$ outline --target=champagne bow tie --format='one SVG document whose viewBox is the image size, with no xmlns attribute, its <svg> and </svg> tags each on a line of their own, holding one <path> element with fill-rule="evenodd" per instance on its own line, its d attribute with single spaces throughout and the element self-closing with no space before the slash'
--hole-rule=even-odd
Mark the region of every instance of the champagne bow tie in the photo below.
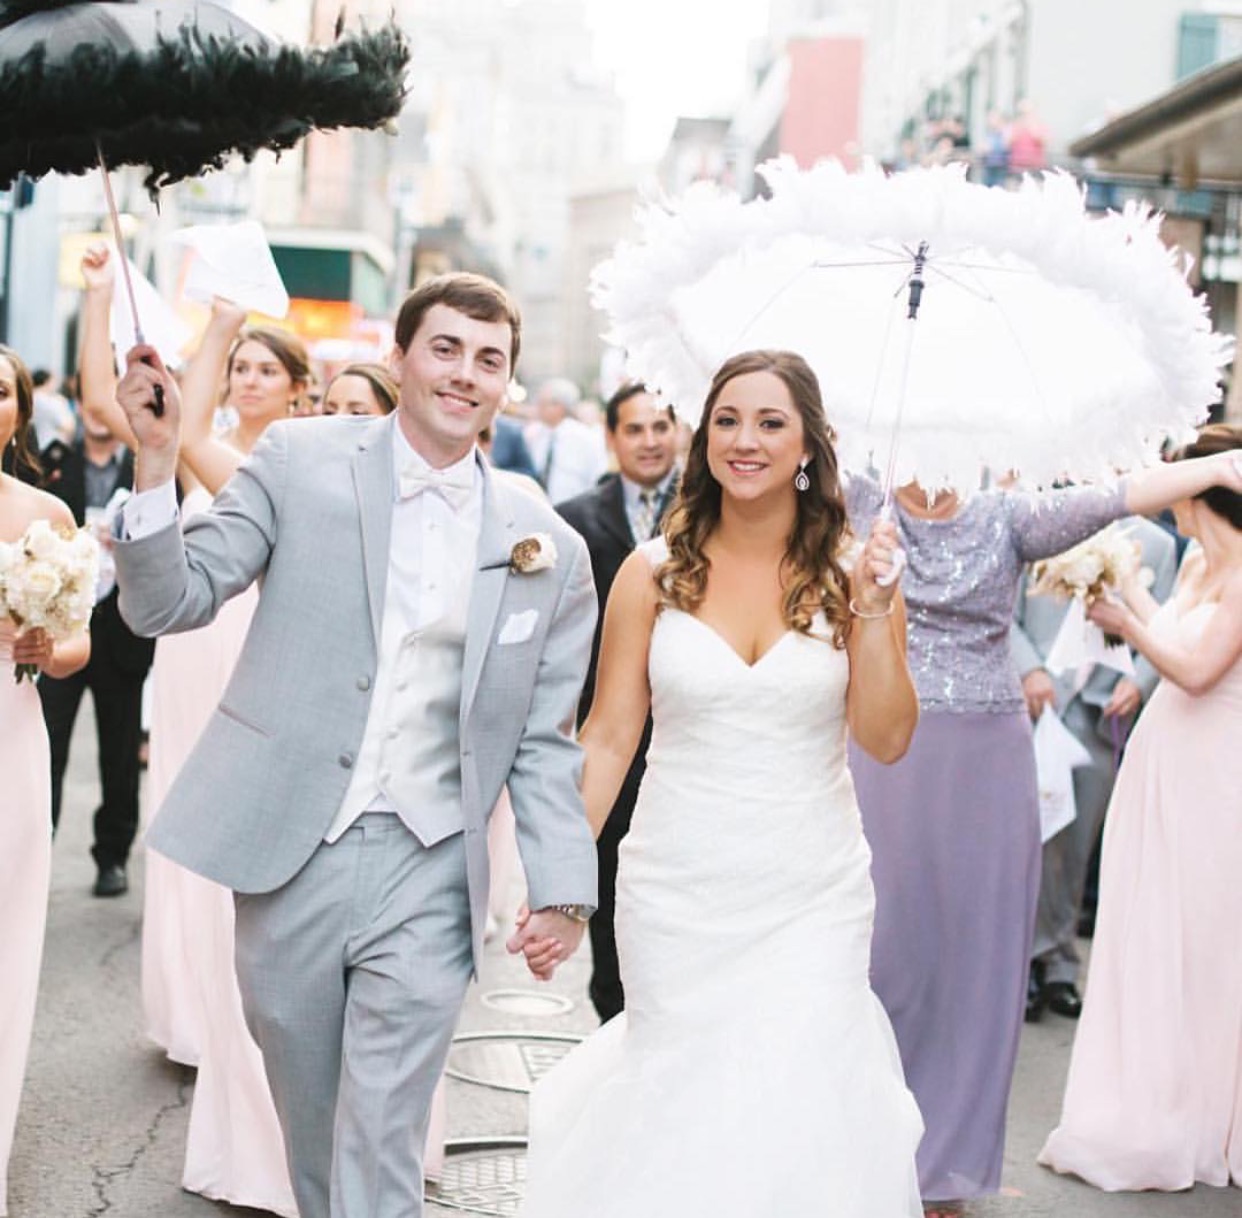
<svg viewBox="0 0 1242 1218">
<path fill-rule="evenodd" d="M 399 497 L 404 500 L 414 497 L 425 491 L 438 492 L 454 511 L 458 511 L 468 504 L 473 488 L 473 468 L 468 465 L 458 465 L 447 470 L 427 469 L 407 469 L 401 472 L 399 483 Z"/>
</svg>

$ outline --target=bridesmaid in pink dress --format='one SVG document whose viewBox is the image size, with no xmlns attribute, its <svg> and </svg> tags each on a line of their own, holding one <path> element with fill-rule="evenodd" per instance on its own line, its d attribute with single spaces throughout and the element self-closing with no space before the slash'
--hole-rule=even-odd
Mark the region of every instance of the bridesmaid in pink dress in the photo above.
<svg viewBox="0 0 1242 1218">
<path fill-rule="evenodd" d="M 38 693 L 33 681 L 13 682 L 12 666 L 27 662 L 54 677 L 67 677 L 87 663 L 90 643 L 87 635 L 54 644 L 41 629 L 20 635 L 10 618 L 0 620 L 0 819 L 4 832 L 4 847 L 0 856 L 0 1000 L 0 1215 L 7 1214 L 8 1168 L 33 1025 L 47 908 L 51 861 L 50 763 L 47 737 Z M 5 470 L 26 461 L 34 394 L 28 370 L 16 354 L 0 345 L 0 451 L 5 452 Z M 0 473 L 0 542 L 14 543 L 34 520 L 42 519 L 74 529 L 74 520 L 63 503 L 6 473 Z"/>
<path fill-rule="evenodd" d="M 1103 847 L 1099 910 L 1082 1017 L 1076 1035 L 1060 1124 L 1047 1140 L 1038 1161 L 1060 1172 L 1074 1173 L 1102 1190 L 1183 1190 L 1199 1183 L 1242 1186 L 1242 808 L 1242 473 L 1237 487 L 1219 487 L 1174 505 L 1179 531 L 1198 540 L 1202 549 L 1187 556 L 1173 599 L 1159 608 L 1140 586 L 1124 590 L 1128 606 L 1098 604 L 1090 616 L 1108 631 L 1121 634 L 1153 663 L 1164 678 L 1138 723 L 1122 764 L 1107 815 Z M 1242 427 L 1207 426 L 1180 457 L 1242 450 Z"/>
</svg>

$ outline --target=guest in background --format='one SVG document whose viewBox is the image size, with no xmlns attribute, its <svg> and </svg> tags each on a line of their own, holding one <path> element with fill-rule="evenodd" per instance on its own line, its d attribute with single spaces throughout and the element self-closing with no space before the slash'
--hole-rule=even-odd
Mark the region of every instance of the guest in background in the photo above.
<svg viewBox="0 0 1242 1218">
<path fill-rule="evenodd" d="M 58 678 L 45 675 L 38 686 L 50 743 L 52 826 L 59 824 L 72 733 L 84 693 L 91 692 L 96 725 L 101 801 L 94 814 L 92 856 L 98 869 L 93 889 L 96 897 L 116 897 L 128 892 L 127 864 L 139 823 L 139 793 L 143 687 L 154 656 L 155 641 L 137 637 L 120 618 L 115 578 L 109 553 L 109 513 L 115 509 L 118 494 L 133 488 L 133 455 L 105 423 L 86 419 L 82 438 L 69 444 L 56 439 L 42 454 L 43 488 L 67 504 L 78 526 L 91 525 L 102 543 L 101 571 L 90 629 L 93 641 L 89 663 L 71 675 Z"/>
<path fill-rule="evenodd" d="M 398 388 L 390 372 L 382 364 L 363 362 L 348 365 L 330 379 L 323 391 L 320 402 L 320 414 L 327 415 L 362 416 L 388 414 L 396 409 Z"/>
<path fill-rule="evenodd" d="M 1107 1190 L 1184 1190 L 1199 1182 L 1220 1188 L 1242 1182 L 1242 802 L 1242 427 L 1213 425 L 1174 458 L 1174 469 L 1197 457 L 1232 456 L 1237 476 L 1230 485 L 1186 493 L 1173 505 L 1180 530 L 1201 544 L 1184 562 L 1173 597 L 1161 607 L 1136 580 L 1123 589 L 1125 603 L 1096 601 L 1090 619 L 1138 649 L 1164 677 L 1138 724 L 1118 774 L 1105 824 L 1099 912 L 1083 1016 L 1075 1039 L 1061 1119 L 1042 1150 L 1039 1162 Z"/>
<path fill-rule="evenodd" d="M 7 1213 L 7 1174 L 35 1012 L 48 899 L 51 862 L 49 747 L 39 697 L 32 682 L 14 682 L 11 669 L 17 663 L 37 665 L 44 679 L 66 678 L 89 661 L 90 635 L 54 643 L 42 629 L 20 633 L 6 615 L 0 618 L 0 822 L 4 829 L 4 846 L 0 853 L 0 1091 L 0 1214 Z M 14 351 L 0 345 L 0 448 L 22 467 L 29 458 L 28 434 L 32 430 L 33 392 L 29 371 Z M 14 543 L 36 519 L 72 528 L 74 519 L 64 503 L 6 472 L 0 474 L 0 542 Z"/>
<path fill-rule="evenodd" d="M 618 468 L 591 489 L 557 506 L 561 516 L 587 541 L 600 610 L 588 672 L 578 710 L 578 727 L 585 722 L 593 699 L 604 608 L 618 569 L 635 547 L 657 535 L 675 489 L 676 420 L 671 406 L 660 406 L 642 383 L 623 384 L 606 403 L 605 418 L 609 443 Z M 599 868 L 599 904 L 588 926 L 592 948 L 593 970 L 588 991 L 602 1023 L 625 1008 L 617 956 L 614 922 L 618 846 L 628 830 L 643 773 L 651 729 L 649 716 L 634 760 L 596 843 Z"/>
<path fill-rule="evenodd" d="M 551 378 L 541 385 L 535 399 L 536 417 L 527 430 L 526 438 L 539 480 L 554 505 L 590 489 L 607 470 L 607 454 L 602 434 L 577 419 L 575 412 L 581 400 L 581 393 L 573 382 L 565 378 Z"/>
<path fill-rule="evenodd" d="M 1114 488 L 1069 488 L 1036 495 L 994 488 L 962 498 L 946 491 L 931 496 L 916 483 L 899 488 L 893 499 L 894 519 L 910 564 L 902 583 L 909 610 L 909 657 L 920 699 L 920 719 L 909 751 L 896 765 L 882 766 L 854 747 L 850 762 L 870 849 L 877 898 L 871 981 L 893 1024 L 909 1083 L 925 1119 L 926 1131 L 918 1152 L 920 1181 L 928 1215 L 958 1215 L 962 1199 L 998 1191 L 1003 1157 L 1006 1108 L 1024 1012 L 1039 881 L 1040 845 L 1038 795 L 1030 722 L 1008 639 L 1022 565 L 1065 550 L 1124 514 L 1149 514 L 1180 498 L 1239 477 L 1226 459 L 1203 459 L 1137 471 Z M 864 535 L 881 509 L 882 489 L 866 477 L 853 477 L 845 491 L 854 533 Z"/>
<path fill-rule="evenodd" d="M 1134 678 L 1097 664 L 1082 672 L 1065 672 L 1054 678 L 1044 666 L 1069 607 L 1051 596 L 1028 596 L 1026 573 L 1020 587 L 1010 640 L 1032 723 L 1050 705 L 1091 756 L 1091 764 L 1073 769 L 1074 820 L 1043 845 L 1039 900 L 1026 1009 L 1027 1022 L 1039 1020 L 1045 1007 L 1066 1018 L 1077 1019 L 1083 1007 L 1079 987 L 1081 960 L 1076 945 L 1088 864 L 1102 825 L 1122 747 L 1133 720 L 1155 688 L 1160 676 L 1147 659 L 1137 655 Z M 1161 527 L 1139 516 L 1124 521 L 1124 527 L 1141 549 L 1141 564 L 1153 573 L 1152 594 L 1161 601 L 1170 596 L 1177 570 L 1174 542 Z"/>
</svg>

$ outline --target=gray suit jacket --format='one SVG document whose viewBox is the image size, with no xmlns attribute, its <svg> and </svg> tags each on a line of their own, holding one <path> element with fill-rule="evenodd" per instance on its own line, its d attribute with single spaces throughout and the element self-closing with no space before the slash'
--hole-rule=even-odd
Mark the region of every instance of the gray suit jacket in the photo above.
<svg viewBox="0 0 1242 1218">
<path fill-rule="evenodd" d="M 1028 573 L 1024 573 L 1020 586 L 1011 633 L 1012 653 L 1020 676 L 1042 667 L 1068 609 L 1067 604 L 1051 596 L 1027 596 Z M 1152 570 L 1154 579 L 1151 591 L 1156 600 L 1163 602 L 1171 594 L 1177 570 L 1175 543 L 1167 531 L 1144 517 L 1126 517 L 1118 523 L 1141 545 L 1141 563 Z M 1101 709 L 1106 705 L 1121 674 L 1097 665 L 1079 696 L 1085 704 Z M 1143 656 L 1135 655 L 1135 679 L 1146 703 L 1158 682 L 1159 674 Z M 1063 715 L 1073 697 L 1074 672 L 1053 675 L 1057 698 L 1056 709 Z"/>
<path fill-rule="evenodd" d="M 261 578 L 260 601 L 237 665 L 220 704 L 180 773 L 146 838 L 158 852 L 238 892 L 265 892 L 287 883 L 319 846 L 341 803 L 364 732 L 375 677 L 387 572 L 393 496 L 392 416 L 382 419 L 314 419 L 275 423 L 206 513 L 144 539 L 118 542 L 115 550 L 123 616 L 138 634 L 153 635 L 194 629 L 212 620 L 224 601 Z M 480 460 L 485 497 L 465 646 L 460 733 L 463 814 L 476 962 L 481 949 L 488 885 L 486 821 L 503 785 L 509 784 L 532 909 L 560 903 L 596 904 L 596 855 L 578 790 L 582 755 L 571 735 L 597 614 L 587 548 L 549 507 L 495 479 Z M 514 543 L 536 531 L 552 535 L 559 553 L 555 568 L 513 575 L 506 566 Z M 495 639 L 508 615 L 533 610 L 538 614 L 533 634 L 521 643 L 497 647 Z"/>
</svg>

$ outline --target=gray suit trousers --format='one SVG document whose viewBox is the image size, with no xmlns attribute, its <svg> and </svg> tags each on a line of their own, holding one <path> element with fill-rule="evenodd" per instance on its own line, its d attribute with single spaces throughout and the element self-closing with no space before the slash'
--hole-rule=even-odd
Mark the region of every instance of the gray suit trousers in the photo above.
<svg viewBox="0 0 1242 1218">
<path fill-rule="evenodd" d="M 1112 747 L 1097 733 L 1101 710 L 1074 697 L 1063 716 L 1065 725 L 1091 755 L 1091 765 L 1073 770 L 1073 783 L 1077 818 L 1044 844 L 1036 929 L 1032 958 L 1044 965 L 1044 981 L 1078 983 L 1081 960 L 1076 944 L 1078 923 L 1090 857 L 1101 828 L 1115 781 Z"/>
<path fill-rule="evenodd" d="M 299 873 L 281 888 L 263 894 L 236 894 L 236 961 L 246 1020 L 260 1048 L 284 1136 L 300 1218 L 418 1218 L 422 1213 L 422 1158 L 432 1094 L 441 1073 L 472 968 L 470 916 L 464 841 L 460 833 L 426 849 L 394 814 L 365 813 L 337 842 L 320 846 Z"/>
</svg>

